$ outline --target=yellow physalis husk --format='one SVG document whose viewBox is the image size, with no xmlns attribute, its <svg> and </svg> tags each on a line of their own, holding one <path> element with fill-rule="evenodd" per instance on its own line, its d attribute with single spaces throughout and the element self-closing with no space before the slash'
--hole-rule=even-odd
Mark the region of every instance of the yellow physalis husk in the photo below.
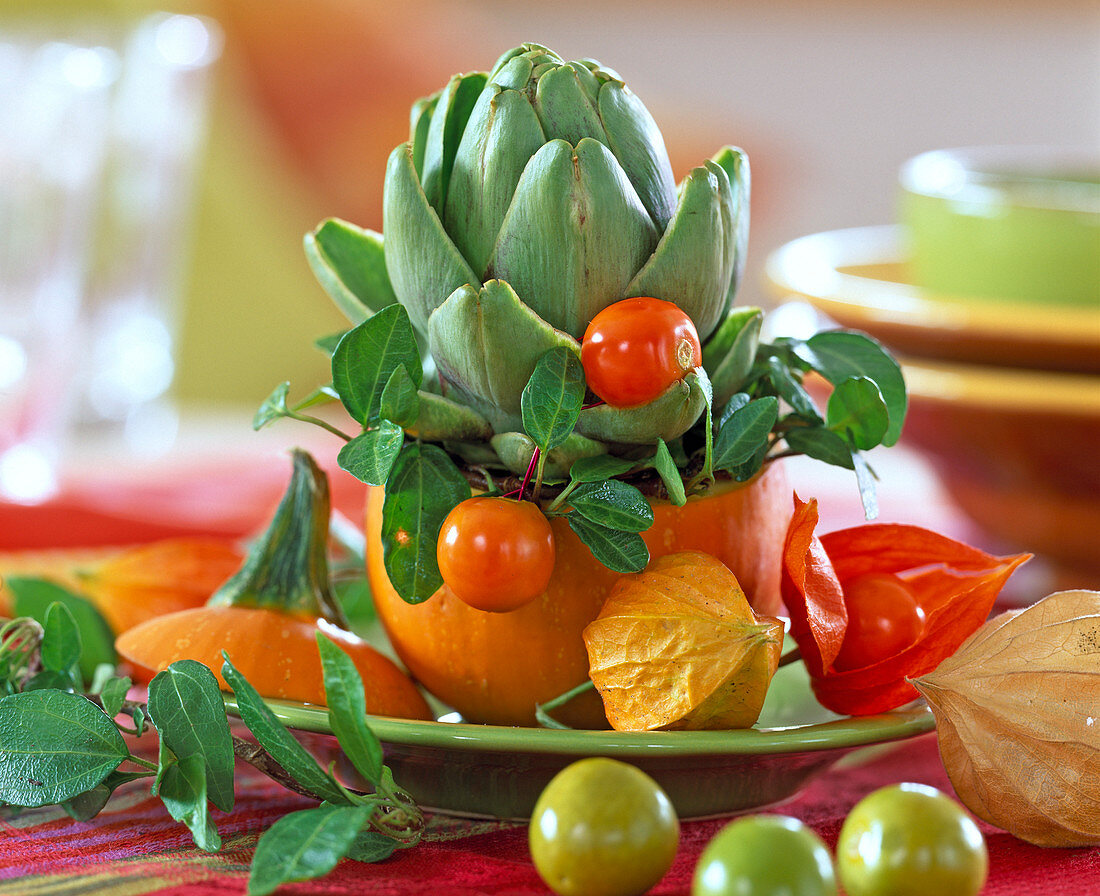
<svg viewBox="0 0 1100 896">
<path fill-rule="evenodd" d="M 928 701 L 936 717 L 941 758 L 959 798 L 976 815 L 1022 839 L 1040 846 L 1084 846 L 1100 844 L 1100 591 L 1066 591 L 1050 595 L 1025 610 L 1006 613 L 989 621 L 934 671 L 913 682 Z"/>
<path fill-rule="evenodd" d="M 783 623 L 771 617 L 755 616 L 735 576 L 716 558 L 699 552 L 685 552 L 658 559 L 645 573 L 623 576 L 613 588 L 598 618 L 587 626 L 583 634 L 589 657 L 591 679 L 602 696 L 608 721 L 617 730 L 670 730 L 746 728 L 755 723 L 778 663 L 783 637 Z"/>
</svg>

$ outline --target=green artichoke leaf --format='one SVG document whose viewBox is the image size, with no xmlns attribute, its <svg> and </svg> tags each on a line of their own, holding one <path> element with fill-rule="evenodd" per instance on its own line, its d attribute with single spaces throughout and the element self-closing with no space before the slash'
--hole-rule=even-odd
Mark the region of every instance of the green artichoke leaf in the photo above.
<svg viewBox="0 0 1100 896">
<path fill-rule="evenodd" d="M 564 442 L 547 452 L 543 476 L 545 480 L 563 480 L 568 478 L 570 468 L 578 459 L 607 455 L 608 445 L 573 432 Z M 522 476 L 528 468 L 536 446 L 533 440 L 523 432 L 508 432 L 493 435 L 491 443 L 502 464 L 517 476 Z"/>
<path fill-rule="evenodd" d="M 711 160 L 722 167 L 729 179 L 734 202 L 735 236 L 735 261 L 727 295 L 726 309 L 733 307 L 737 290 L 740 283 L 747 253 L 749 235 L 750 213 L 751 176 L 748 156 L 741 148 L 725 146 Z"/>
<path fill-rule="evenodd" d="M 492 428 L 487 420 L 473 409 L 443 396 L 421 390 L 418 394 L 417 414 L 415 421 L 405 428 L 410 436 L 429 441 L 487 441 L 492 434 Z"/>
<path fill-rule="evenodd" d="M 610 70 L 602 68 L 603 77 L 611 77 L 601 85 L 598 107 L 604 130 L 607 134 L 610 148 L 622 166 L 659 231 L 664 233 L 676 207 L 676 189 L 674 177 L 662 135 L 656 123 L 642 101 Z"/>
<path fill-rule="evenodd" d="M 472 396 L 479 401 L 513 415 L 521 414 L 521 395 L 540 357 L 551 348 L 563 346 L 579 355 L 580 346 L 572 337 L 553 328 L 522 302 L 509 284 L 500 280 L 490 280 L 479 290 L 467 285 L 455 290 L 431 316 L 428 327 L 431 352 L 444 379 L 463 396 Z"/>
<path fill-rule="evenodd" d="M 353 324 L 359 324 L 373 313 L 397 301 L 386 270 L 382 235 L 372 230 L 364 229 L 343 220 L 332 218 L 323 222 L 303 239 L 307 259 L 316 278 L 339 308 Z"/>
<path fill-rule="evenodd" d="M 502 87 L 519 90 L 525 88 L 533 74 L 535 67 L 548 64 L 559 65 L 564 61 L 558 55 L 543 45 L 532 43 L 526 43 L 507 51 L 501 55 L 491 70 L 488 80 Z"/>
<path fill-rule="evenodd" d="M 596 140 L 582 139 L 575 149 L 563 140 L 548 141 L 527 164 L 500 231 L 486 275 L 509 281 L 513 289 L 542 319 L 578 338 L 596 313 L 623 296 L 628 283 L 657 246 L 659 234 L 632 185 L 610 151 Z"/>
<path fill-rule="evenodd" d="M 399 145 L 391 154 L 387 167 L 383 209 L 385 262 L 394 291 L 418 330 L 426 331 L 429 315 L 457 288 L 465 284 L 479 287 L 482 283 L 447 235 L 438 216 L 425 197 L 414 168 L 411 143 Z"/>
<path fill-rule="evenodd" d="M 424 144 L 421 183 L 429 204 L 441 215 L 445 206 L 450 177 L 455 157 L 472 111 L 487 82 L 487 75 L 481 71 L 469 74 L 453 76 L 434 104 Z"/>
<path fill-rule="evenodd" d="M 458 148 L 451 171 L 443 221 L 455 244 L 476 272 L 485 271 L 498 234 L 525 166 L 546 140 L 538 117 L 524 93 L 489 85 L 482 92 L 470 115 L 469 122 Z"/>
<path fill-rule="evenodd" d="M 448 453 L 459 458 L 469 467 L 500 467 L 500 459 L 487 440 L 483 442 L 474 442 L 445 440 L 442 445 Z"/>
<path fill-rule="evenodd" d="M 728 289 L 735 263 L 736 245 L 736 226 L 733 199 L 728 178 L 724 170 L 714 162 L 707 161 L 689 173 L 681 185 L 680 200 L 675 213 L 656 250 L 629 284 L 625 296 L 652 296 L 673 302 L 692 318 L 701 339 L 707 338 L 725 314 Z"/>
<path fill-rule="evenodd" d="M 581 410 L 577 426 L 577 431 L 589 438 L 608 443 L 641 444 L 655 444 L 659 438 L 667 442 L 679 437 L 697 421 L 707 407 L 707 396 L 704 390 L 695 385 L 696 376 L 690 375 L 671 385 L 661 396 L 646 404 L 631 408 L 614 408 L 605 404 Z"/>
<path fill-rule="evenodd" d="M 757 307 L 748 306 L 731 310 L 724 320 L 703 348 L 703 364 L 709 375 L 714 388 L 714 401 L 716 407 L 724 404 L 742 388 L 752 369 L 760 339 L 760 333 L 764 315 L 763 310 Z"/>
<path fill-rule="evenodd" d="M 592 74 L 581 66 L 560 65 L 550 69 L 538 79 L 535 95 L 534 106 L 548 139 L 563 139 L 575 146 L 585 137 L 595 139 L 608 146 L 609 141 L 596 109 L 577 70 L 583 71 L 591 78 Z"/>
<path fill-rule="evenodd" d="M 413 162 L 418 177 L 422 180 L 423 166 L 428 131 L 433 112 L 443 91 L 441 90 L 429 96 L 419 99 L 412 106 L 410 112 L 410 134 L 409 139 L 413 147 Z"/>
</svg>

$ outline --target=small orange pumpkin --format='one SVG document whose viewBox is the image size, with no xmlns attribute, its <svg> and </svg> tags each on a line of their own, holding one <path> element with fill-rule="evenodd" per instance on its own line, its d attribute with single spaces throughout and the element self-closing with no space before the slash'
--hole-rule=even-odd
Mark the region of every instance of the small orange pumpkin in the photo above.
<svg viewBox="0 0 1100 896">
<path fill-rule="evenodd" d="M 588 657 L 582 637 L 583 629 L 597 617 L 618 574 L 600 564 L 561 517 L 551 520 L 557 552 L 556 567 L 546 592 L 530 604 L 508 613 L 486 613 L 467 606 L 444 587 L 423 604 L 407 605 L 391 586 L 384 567 L 381 542 L 382 488 L 369 490 L 366 515 L 367 569 L 377 611 L 397 655 L 426 689 L 471 721 L 503 725 L 533 725 L 536 705 L 558 696 L 588 679 Z M 680 508 L 663 501 L 653 502 L 655 522 L 643 536 L 653 558 L 685 550 L 699 550 L 715 556 L 735 573 L 756 612 L 771 615 L 780 611 L 779 575 L 784 535 L 793 508 L 783 467 L 775 462 L 747 485 L 723 482 Z M 555 713 L 557 717 L 574 726 L 606 727 L 599 696 L 591 692 Z"/>
</svg>

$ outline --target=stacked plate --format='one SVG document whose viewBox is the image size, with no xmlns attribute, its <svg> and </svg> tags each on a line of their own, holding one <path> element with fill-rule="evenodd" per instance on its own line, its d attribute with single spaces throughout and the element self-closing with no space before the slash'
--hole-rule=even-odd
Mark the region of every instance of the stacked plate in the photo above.
<svg viewBox="0 0 1100 896">
<path fill-rule="evenodd" d="M 820 233 L 788 243 L 769 258 L 766 276 L 780 301 L 805 301 L 835 325 L 864 331 L 882 342 L 902 359 L 910 394 L 910 412 L 902 439 L 929 458 L 955 502 L 989 535 L 991 547 L 1040 553 L 1057 568 L 1059 585 L 1100 587 L 1100 283 L 1089 280 L 1100 267 L 1100 180 L 1080 175 L 1076 209 L 1083 215 L 1085 257 L 1067 281 L 1064 260 L 1036 281 L 1050 286 L 1041 300 L 944 293 L 926 286 L 931 273 L 921 272 L 912 253 L 916 244 L 913 227 L 871 227 Z M 988 241 L 961 233 L 961 259 L 975 263 L 979 274 L 999 267 Z M 956 196 L 953 203 L 944 202 L 945 214 L 972 213 Z M 959 260 L 943 276 L 971 275 Z M 1024 284 L 1028 271 L 1012 276 L 1012 284 Z M 1004 219 L 1004 210 L 994 208 L 988 215 Z M 1056 248 L 1066 246 L 1064 235 L 1055 240 Z"/>
</svg>

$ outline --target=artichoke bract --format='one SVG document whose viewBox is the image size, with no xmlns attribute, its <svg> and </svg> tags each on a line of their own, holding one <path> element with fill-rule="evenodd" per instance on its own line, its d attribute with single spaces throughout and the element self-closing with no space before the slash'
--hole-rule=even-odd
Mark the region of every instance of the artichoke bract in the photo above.
<svg viewBox="0 0 1100 896">
<path fill-rule="evenodd" d="M 675 303 L 691 317 L 704 341 L 719 326 L 731 307 L 747 242 L 749 171 L 744 153 L 729 146 L 688 174 L 677 189 L 662 136 L 648 110 L 616 73 L 590 60 L 568 63 L 541 45 L 527 44 L 505 53 L 490 72 L 455 75 L 442 91 L 413 105 L 410 140 L 392 151 L 386 173 L 383 222 L 385 267 L 395 296 L 404 305 L 457 399 L 480 410 L 498 430 L 517 427 L 518 383 L 527 382 L 537 353 L 530 351 L 479 353 L 478 347 L 504 342 L 514 345 L 576 344 L 594 315 L 619 299 L 650 294 Z M 499 326 L 496 338 L 483 338 L 477 347 L 463 344 L 469 334 Z M 633 433 L 632 441 L 654 441 L 656 434 L 636 435 L 640 425 L 627 423 L 614 430 Z M 692 425 L 702 406 L 697 400 L 678 416 Z M 507 293 L 508 314 L 496 313 Z"/>
</svg>

